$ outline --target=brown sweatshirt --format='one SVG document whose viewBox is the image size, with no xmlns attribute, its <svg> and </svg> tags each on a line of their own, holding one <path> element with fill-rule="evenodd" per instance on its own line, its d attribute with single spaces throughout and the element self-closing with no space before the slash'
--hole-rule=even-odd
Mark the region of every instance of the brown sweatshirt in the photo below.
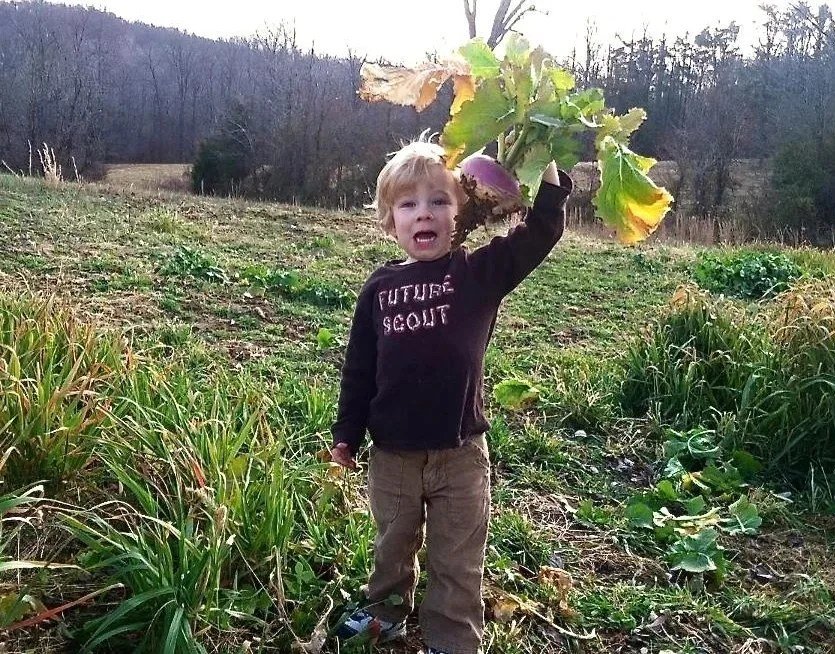
<svg viewBox="0 0 835 654">
<path fill-rule="evenodd" d="M 419 450 L 452 448 L 489 429 L 483 406 L 483 369 L 484 357 L 502 299 L 541 263 L 563 234 L 566 201 L 573 185 L 569 177 L 560 170 L 558 186 L 543 182 L 528 216 L 505 236 L 495 237 L 488 244 L 470 253 L 462 247 L 436 260 L 406 264 L 390 261 L 370 275 L 358 297 L 343 368 L 337 420 L 332 427 L 333 443 L 346 442 L 353 454 L 357 452 L 368 430 L 374 445 L 386 450 Z"/>
</svg>

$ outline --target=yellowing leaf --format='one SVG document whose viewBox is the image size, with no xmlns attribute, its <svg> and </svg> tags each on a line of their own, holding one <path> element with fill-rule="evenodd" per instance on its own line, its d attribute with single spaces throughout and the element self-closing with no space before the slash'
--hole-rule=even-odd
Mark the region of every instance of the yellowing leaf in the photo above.
<svg viewBox="0 0 835 654">
<path fill-rule="evenodd" d="M 342 466 L 334 462 L 329 462 L 327 469 L 327 476 L 333 479 L 340 478 L 344 476 L 344 470 Z"/>
<path fill-rule="evenodd" d="M 570 591 L 572 587 L 572 579 L 569 573 L 562 569 L 548 566 L 542 566 L 538 574 L 538 581 L 541 585 L 549 588 L 553 590 L 552 597 L 548 604 L 557 611 L 558 615 L 565 619 L 573 619 L 578 616 L 578 612 L 570 605 L 568 600 Z"/>
<path fill-rule="evenodd" d="M 478 92 L 470 101 L 463 103 L 460 109 L 445 125 L 441 138 L 441 143 L 446 152 L 447 166 L 451 169 L 463 158 L 482 148 L 513 124 L 513 101 L 504 94 L 497 80 L 485 80 L 479 87 Z"/>
<path fill-rule="evenodd" d="M 575 86 L 575 80 L 573 75 L 568 71 L 561 68 L 556 68 L 550 71 L 550 77 L 557 91 L 561 91 L 563 92 L 572 90 Z"/>
<path fill-rule="evenodd" d="M 464 103 L 470 100 L 474 97 L 476 89 L 474 79 L 470 76 L 456 75 L 453 80 L 454 86 L 454 99 L 450 109 L 450 115 L 455 115 Z"/>
<path fill-rule="evenodd" d="M 607 226 L 616 230 L 619 241 L 626 244 L 634 244 L 644 239 L 656 229 L 669 209 L 673 198 L 665 189 L 656 185 L 646 174 L 656 161 L 637 155 L 624 146 L 617 143 L 610 135 L 602 141 L 598 154 L 601 177 L 601 185 L 594 199 L 597 214 Z"/>
<path fill-rule="evenodd" d="M 472 76 L 469 63 L 460 59 L 449 59 L 438 62 L 426 62 L 417 68 L 410 68 L 386 66 L 365 62 L 360 70 L 361 84 L 359 92 L 361 97 L 368 101 L 375 102 L 384 100 L 397 104 L 415 107 L 418 112 L 422 111 L 436 99 L 439 88 L 452 76 L 459 78 Z M 463 84 L 458 82 L 459 87 Z"/>
</svg>

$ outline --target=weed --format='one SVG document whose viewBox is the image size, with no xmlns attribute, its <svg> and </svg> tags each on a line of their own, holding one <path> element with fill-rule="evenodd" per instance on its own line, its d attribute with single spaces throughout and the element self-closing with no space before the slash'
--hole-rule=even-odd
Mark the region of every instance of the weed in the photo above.
<svg viewBox="0 0 835 654">
<path fill-rule="evenodd" d="M 115 374 L 124 369 L 124 345 L 117 334 L 102 335 L 56 304 L 55 299 L 41 300 L 0 298 L 0 424 L 2 428 L 2 450 L 14 448 L 5 472 L 7 481 L 16 486 L 44 479 L 55 485 L 83 468 L 87 463 L 98 435 L 108 422 L 105 412 L 107 390 Z"/>
<path fill-rule="evenodd" d="M 662 420 L 685 429 L 715 425 L 728 431 L 723 437 L 728 451 L 745 450 L 767 465 L 773 474 L 787 474 L 797 480 L 808 474 L 810 462 L 828 465 L 835 461 L 833 453 L 835 396 L 832 392 L 835 369 L 835 303 L 827 286 L 819 282 L 780 296 L 774 306 L 762 309 L 766 317 L 746 315 L 726 303 L 713 301 L 698 292 L 680 291 L 670 312 L 654 327 L 647 338 L 632 346 L 626 356 L 626 373 L 620 399 L 622 407 L 631 415 L 640 415 L 655 406 Z"/>
<path fill-rule="evenodd" d="M 148 225 L 152 231 L 165 234 L 176 234 L 181 227 L 181 219 L 177 213 L 164 208 L 156 208 L 148 213 Z"/>
<path fill-rule="evenodd" d="M 732 296 L 756 299 L 773 296 L 787 289 L 790 283 L 801 276 L 802 272 L 792 259 L 781 253 L 766 251 L 732 250 L 722 254 L 702 253 L 694 273 L 695 279 L 700 286 L 715 293 L 722 293 Z"/>
<path fill-rule="evenodd" d="M 330 284 L 319 281 L 309 277 L 305 277 L 294 271 L 275 270 L 262 265 L 249 265 L 241 271 L 241 276 L 245 279 L 254 287 L 277 292 L 281 295 L 290 299 L 303 301 L 318 306 L 346 308 L 354 302 L 354 295 Z"/>
<path fill-rule="evenodd" d="M 230 281 L 224 269 L 220 268 L 212 257 L 187 246 L 182 245 L 177 247 L 168 259 L 158 267 L 161 274 L 179 277 L 186 277 L 224 284 Z"/>
<path fill-rule="evenodd" d="M 506 557 L 533 571 L 537 571 L 540 566 L 547 565 L 553 553 L 553 547 L 551 543 L 536 532 L 535 528 L 526 517 L 513 511 L 506 510 L 491 519 L 489 545 L 492 555 L 500 557 Z"/>
</svg>

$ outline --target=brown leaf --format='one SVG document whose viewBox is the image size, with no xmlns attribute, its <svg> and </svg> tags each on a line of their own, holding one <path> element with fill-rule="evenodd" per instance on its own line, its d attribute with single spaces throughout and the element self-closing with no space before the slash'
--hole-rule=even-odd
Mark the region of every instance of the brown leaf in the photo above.
<svg viewBox="0 0 835 654">
<path fill-rule="evenodd" d="M 511 620 L 515 612 L 520 608 L 520 604 L 513 598 L 506 595 L 498 595 L 490 600 L 490 607 L 495 621 L 501 623 L 505 623 Z"/>
<path fill-rule="evenodd" d="M 569 573 L 562 569 L 548 566 L 542 566 L 539 571 L 538 576 L 538 582 L 543 585 L 552 587 L 558 591 L 561 597 L 567 597 L 568 593 L 572 586 L 572 579 Z"/>
<path fill-rule="evenodd" d="M 439 88 L 453 75 L 456 79 L 456 102 L 458 106 L 471 97 L 475 89 L 468 90 L 468 85 L 473 86 L 469 65 L 462 60 L 451 59 L 438 62 L 426 62 L 415 68 L 409 68 L 386 66 L 365 62 L 360 70 L 361 82 L 359 93 L 363 99 L 371 102 L 386 101 L 407 106 L 414 106 L 418 112 L 422 111 L 436 99 Z M 463 95 L 459 104 L 457 95 L 459 91 Z M 469 78 L 469 84 L 463 78 Z"/>
<path fill-rule="evenodd" d="M 571 607 L 568 601 L 569 593 L 572 587 L 572 579 L 569 573 L 562 569 L 548 566 L 541 566 L 538 576 L 538 582 L 542 585 L 550 588 L 555 591 L 555 601 L 550 603 L 553 608 L 555 608 L 559 616 L 565 619 L 571 619 L 577 617 L 577 611 Z"/>
</svg>

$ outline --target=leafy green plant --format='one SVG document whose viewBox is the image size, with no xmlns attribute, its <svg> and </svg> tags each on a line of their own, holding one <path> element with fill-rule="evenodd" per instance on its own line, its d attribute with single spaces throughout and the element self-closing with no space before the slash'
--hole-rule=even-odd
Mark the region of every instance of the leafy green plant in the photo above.
<svg viewBox="0 0 835 654">
<path fill-rule="evenodd" d="M 773 296 L 787 289 L 790 283 L 802 275 L 802 271 L 792 259 L 784 254 L 768 251 L 732 250 L 721 254 L 705 253 L 701 254 L 694 272 L 694 277 L 699 286 L 713 292 L 742 298 L 759 299 Z"/>
<path fill-rule="evenodd" d="M 229 279 L 226 273 L 215 261 L 211 256 L 184 245 L 179 245 L 159 268 L 159 273 L 180 277 L 189 277 L 195 279 L 200 279 L 216 283 L 228 283 Z"/>
<path fill-rule="evenodd" d="M 321 327 L 316 334 L 316 341 L 317 347 L 321 350 L 325 350 L 331 348 L 335 342 L 335 336 L 330 330 L 324 327 Z"/>
<path fill-rule="evenodd" d="M 441 140 L 450 169 L 495 140 L 499 170 L 477 155 L 462 162 L 463 187 L 470 198 L 457 217 L 453 243 L 461 243 L 468 233 L 490 218 L 519 211 L 520 203 L 531 204 L 537 192 L 544 171 L 552 160 L 567 169 L 579 161 L 580 133 L 593 132 L 602 185 L 593 200 L 598 214 L 609 227 L 616 229 L 620 240 L 632 244 L 651 234 L 667 211 L 673 197 L 646 176 L 656 161 L 637 155 L 627 148 L 629 138 L 647 117 L 644 111 L 636 108 L 619 117 L 606 107 L 601 89 L 575 90 L 574 75 L 559 67 L 542 48 L 533 49 L 525 39 L 514 34 L 507 41 L 502 60 L 481 40 L 474 39 L 459 49 L 456 57 L 428 62 L 412 70 L 365 63 L 361 70 L 361 96 L 370 101 L 384 100 L 423 109 L 434 100 L 441 85 L 451 77 L 454 81 L 454 98 Z M 506 174 L 511 171 L 518 183 Z"/>
<path fill-rule="evenodd" d="M 680 570 L 691 573 L 710 573 L 720 582 L 726 574 L 726 562 L 724 556 L 724 548 L 717 543 L 717 532 L 713 529 L 706 529 L 693 535 L 688 535 L 673 544 L 668 551 L 667 560 L 673 570 Z"/>
<path fill-rule="evenodd" d="M 540 394 L 540 390 L 526 381 L 517 379 L 507 379 L 497 383 L 493 390 L 493 397 L 501 407 L 511 410 L 519 410 L 533 406 L 538 401 Z"/>
<path fill-rule="evenodd" d="M 306 278 L 294 271 L 276 270 L 260 264 L 248 266 L 241 271 L 241 276 L 254 287 L 277 292 L 283 296 L 293 300 L 298 300 L 319 306 L 338 307 L 342 308 L 350 305 L 355 298 L 352 294 L 338 287 L 310 278 Z"/>
</svg>

